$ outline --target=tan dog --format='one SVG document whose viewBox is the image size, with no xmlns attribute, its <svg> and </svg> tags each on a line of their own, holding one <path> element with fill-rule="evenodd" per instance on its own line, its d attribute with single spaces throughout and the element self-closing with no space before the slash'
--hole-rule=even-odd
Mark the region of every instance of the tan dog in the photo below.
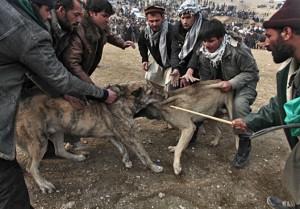
<svg viewBox="0 0 300 209">
<path fill-rule="evenodd" d="M 180 174 L 182 170 L 181 162 L 180 161 L 183 150 L 187 147 L 191 139 L 196 128 L 195 122 L 203 121 L 205 118 L 189 113 L 174 109 L 170 107 L 172 105 L 213 116 L 221 108 L 225 105 L 230 119 L 232 118 L 232 101 L 233 99 L 232 92 L 227 93 L 221 92 L 218 81 L 201 81 L 190 86 L 172 91 L 168 92 L 168 99 L 159 103 L 154 103 L 146 108 L 147 111 L 143 110 L 146 117 L 154 117 L 160 116 L 174 127 L 178 128 L 181 132 L 180 138 L 176 146 L 170 146 L 169 150 L 174 153 L 174 157 L 173 168 L 176 175 Z M 211 144 L 215 146 L 219 143 L 220 135 L 221 137 L 220 131 L 217 126 L 217 136 Z M 161 86 L 156 88 L 162 88 Z"/>
<path fill-rule="evenodd" d="M 161 172 L 163 168 L 153 163 L 142 145 L 135 136 L 136 129 L 133 118 L 134 114 L 148 105 L 156 101 L 156 99 L 162 100 L 161 94 L 155 94 L 151 86 L 141 82 L 127 84 L 110 87 L 119 94 L 119 99 L 114 104 L 110 105 L 94 101 L 81 110 L 74 109 L 68 102 L 63 99 L 52 99 L 45 95 L 38 95 L 28 98 L 21 102 L 17 116 L 16 130 L 17 134 L 17 145 L 27 153 L 30 159 L 27 168 L 42 191 L 43 192 L 52 192 L 55 187 L 52 183 L 48 181 L 40 175 L 38 168 L 41 161 L 47 149 L 48 140 L 52 141 L 54 145 L 56 155 L 62 157 L 78 161 L 84 160 L 85 156 L 81 155 L 71 154 L 64 149 L 64 133 L 67 133 L 84 137 L 109 137 L 114 145 L 118 148 L 123 157 L 123 161 L 126 167 L 131 167 L 132 163 L 129 159 L 127 151 L 122 142 L 126 145 L 136 154 L 143 164 L 155 172 Z"/>
</svg>

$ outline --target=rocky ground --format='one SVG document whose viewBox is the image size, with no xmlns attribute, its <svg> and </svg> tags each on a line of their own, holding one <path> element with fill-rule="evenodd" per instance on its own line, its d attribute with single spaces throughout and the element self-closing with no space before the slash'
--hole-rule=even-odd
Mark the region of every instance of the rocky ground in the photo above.
<svg viewBox="0 0 300 209">
<path fill-rule="evenodd" d="M 266 198 L 270 195 L 276 195 L 285 198 L 289 198 L 280 181 L 281 175 L 285 160 L 289 151 L 287 144 L 281 132 L 274 132 L 255 139 L 253 143 L 250 164 L 245 169 L 239 170 L 232 168 L 230 164 L 235 152 L 234 142 L 230 127 L 222 125 L 223 136 L 219 147 L 211 147 L 210 143 L 214 134 L 208 125 L 206 135 L 200 137 L 194 145 L 185 151 L 182 158 L 183 174 L 179 176 L 173 175 L 172 165 L 173 155 L 169 153 L 167 147 L 176 144 L 179 132 L 174 129 L 169 129 L 164 121 L 151 120 L 140 118 L 136 120 L 140 125 L 141 129 L 138 136 L 153 160 L 164 167 L 163 173 L 156 174 L 145 168 L 131 152 L 131 158 L 133 162 L 133 168 L 129 169 L 124 168 L 118 151 L 108 142 L 103 139 L 86 139 L 89 153 L 87 160 L 83 162 L 74 162 L 63 159 L 48 159 L 41 162 L 40 172 L 57 187 L 56 191 L 51 194 L 42 194 L 29 174 L 26 174 L 26 180 L 29 190 L 33 206 L 37 209 L 137 209 L 258 209 L 268 208 Z M 138 50 L 128 49 L 124 51 L 108 45 L 104 50 L 105 54 L 103 61 L 92 78 L 100 85 L 112 83 L 118 83 L 143 79 L 143 72 L 140 67 L 140 61 Z M 259 65 L 261 78 L 258 88 L 258 97 L 254 106 L 254 110 L 267 102 L 269 97 L 275 93 L 275 75 L 277 66 L 273 64 L 271 56 L 267 51 L 253 51 Z"/>
</svg>

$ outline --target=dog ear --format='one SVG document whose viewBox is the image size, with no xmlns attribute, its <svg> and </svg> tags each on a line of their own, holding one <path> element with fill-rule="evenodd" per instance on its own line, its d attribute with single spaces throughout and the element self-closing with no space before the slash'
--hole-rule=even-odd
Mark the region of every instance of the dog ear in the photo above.
<svg viewBox="0 0 300 209">
<path fill-rule="evenodd" d="M 140 86 L 139 88 L 131 93 L 131 95 L 135 96 L 133 97 L 138 97 L 142 94 L 143 90 L 142 86 L 141 88 Z"/>
</svg>

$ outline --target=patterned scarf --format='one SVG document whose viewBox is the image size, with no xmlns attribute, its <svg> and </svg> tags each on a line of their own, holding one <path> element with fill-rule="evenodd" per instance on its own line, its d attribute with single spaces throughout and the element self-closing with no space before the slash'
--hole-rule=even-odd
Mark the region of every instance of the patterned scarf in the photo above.
<svg viewBox="0 0 300 209">
<path fill-rule="evenodd" d="M 159 41 L 159 51 L 161 56 L 162 62 L 164 67 L 169 65 L 169 60 L 167 54 L 167 43 L 166 43 L 168 28 L 168 24 L 167 20 L 164 20 L 159 31 L 155 32 L 154 33 L 148 24 L 147 25 L 145 29 L 145 38 L 150 41 L 150 46 L 152 47 L 157 45 Z"/>
<path fill-rule="evenodd" d="M 202 17 L 201 13 L 197 13 L 199 14 L 197 19 L 195 21 L 193 25 L 189 31 L 187 33 L 185 37 L 185 40 L 182 48 L 178 56 L 179 58 L 179 59 L 183 60 L 193 49 L 197 41 L 199 33 L 200 33 L 202 22 Z"/>
<path fill-rule="evenodd" d="M 226 46 L 230 41 L 231 37 L 226 34 L 225 35 L 222 42 L 220 46 L 216 51 L 211 53 L 202 45 L 201 49 L 200 47 L 200 51 L 204 56 L 204 57 L 208 58 L 213 67 L 216 68 L 221 61 L 226 48 Z"/>
</svg>

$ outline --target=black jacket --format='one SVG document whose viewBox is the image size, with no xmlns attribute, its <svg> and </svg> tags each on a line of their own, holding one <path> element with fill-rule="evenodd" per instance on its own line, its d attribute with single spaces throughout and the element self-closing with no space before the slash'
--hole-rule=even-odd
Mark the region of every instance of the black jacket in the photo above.
<svg viewBox="0 0 300 209">
<path fill-rule="evenodd" d="M 158 44 L 155 46 L 151 47 L 149 39 L 146 39 L 145 37 L 145 33 L 144 29 L 141 33 L 141 34 L 138 41 L 139 51 L 142 58 L 142 62 L 148 62 L 149 60 L 148 61 L 149 56 L 148 55 L 148 51 L 150 51 L 150 53 L 154 59 L 161 67 L 166 68 L 171 66 L 163 66 L 163 65 L 159 50 L 159 44 Z M 171 55 L 171 51 L 172 35 L 173 27 L 169 22 L 168 26 L 167 41 L 166 46 L 167 44 L 167 52 L 169 60 L 170 60 Z"/>
</svg>

